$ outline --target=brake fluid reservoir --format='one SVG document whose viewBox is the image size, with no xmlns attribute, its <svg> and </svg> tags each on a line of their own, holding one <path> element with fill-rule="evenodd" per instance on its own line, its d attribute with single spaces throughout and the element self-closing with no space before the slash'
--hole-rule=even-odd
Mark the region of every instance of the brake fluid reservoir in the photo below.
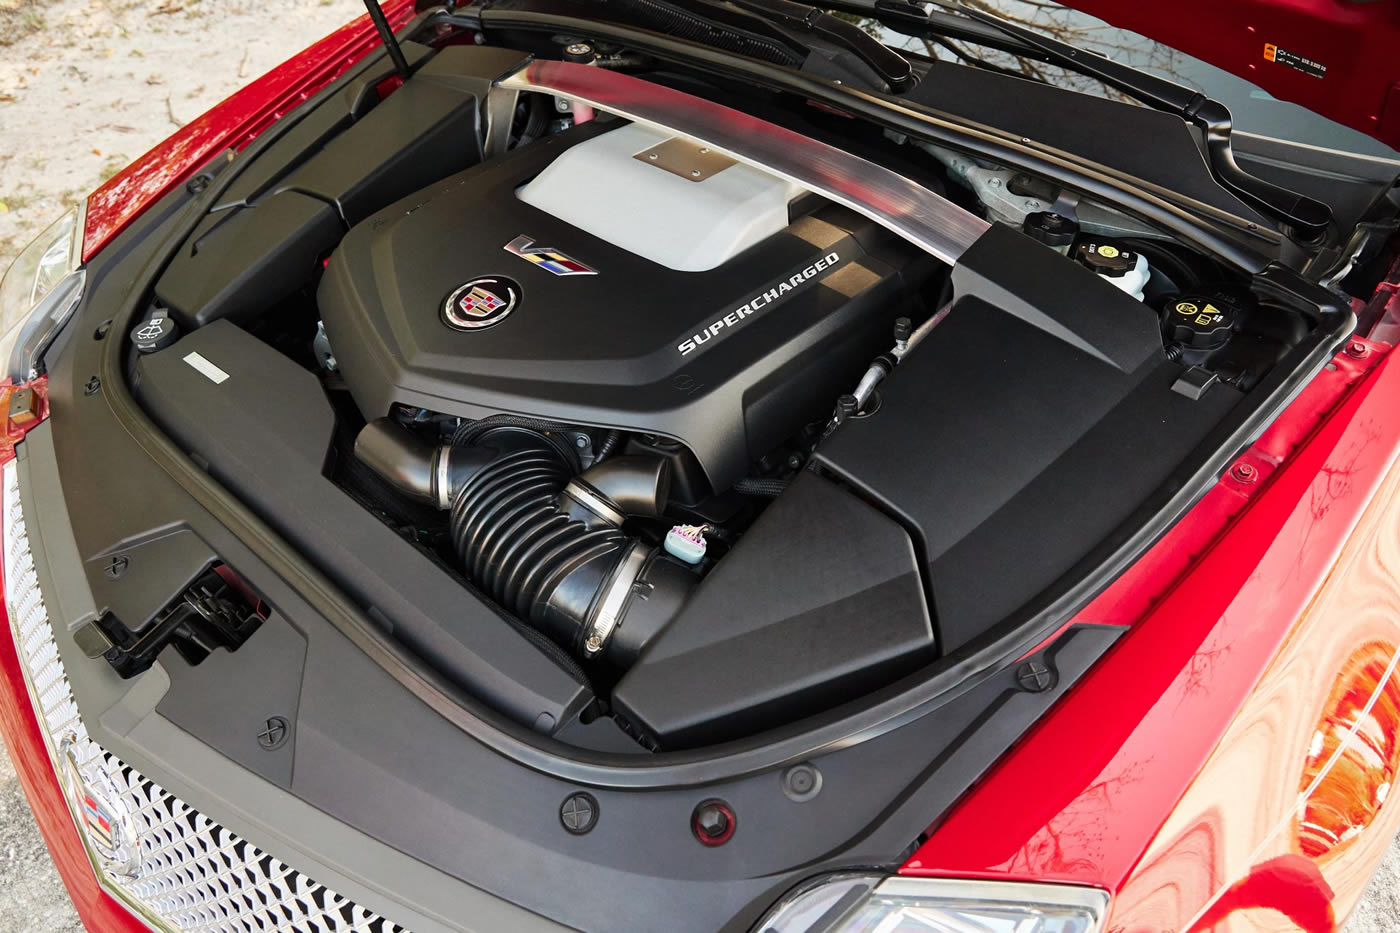
<svg viewBox="0 0 1400 933">
<path fill-rule="evenodd" d="M 1077 241 L 1071 253 L 1075 259 L 1139 301 L 1144 300 L 1144 289 L 1150 278 L 1150 269 L 1145 256 L 1139 252 L 1127 248 L 1111 238 L 1084 236 Z"/>
</svg>

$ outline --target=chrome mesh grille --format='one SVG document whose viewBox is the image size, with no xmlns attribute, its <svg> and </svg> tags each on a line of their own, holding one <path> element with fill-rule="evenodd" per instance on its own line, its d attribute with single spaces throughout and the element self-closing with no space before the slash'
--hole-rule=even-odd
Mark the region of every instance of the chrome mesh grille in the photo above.
<svg viewBox="0 0 1400 933">
<path fill-rule="evenodd" d="M 405 929 L 348 900 L 225 829 L 116 758 L 88 736 L 73 697 L 39 588 L 19 497 L 17 464 L 12 461 L 4 466 L 3 521 L 5 598 L 15 641 L 37 715 L 45 727 L 51 760 L 65 737 L 76 761 L 106 774 L 134 824 L 140 849 L 139 870 L 133 880 L 118 877 L 101 864 L 96 866 L 104 886 L 157 929 L 205 933 L 406 933 Z"/>
</svg>

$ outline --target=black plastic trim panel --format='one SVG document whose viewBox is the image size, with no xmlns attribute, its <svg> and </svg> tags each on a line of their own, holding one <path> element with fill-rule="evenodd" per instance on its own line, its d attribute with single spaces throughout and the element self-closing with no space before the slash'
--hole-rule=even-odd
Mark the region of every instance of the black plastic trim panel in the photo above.
<svg viewBox="0 0 1400 933">
<path fill-rule="evenodd" d="M 69 406 L 68 424 L 85 438 L 70 451 L 72 462 L 80 462 L 90 444 L 115 442 L 114 429 L 137 444 L 109 468 L 115 477 L 106 484 L 120 494 L 133 494 L 147 475 L 169 476 L 181 490 L 268 563 L 377 664 L 458 729 L 528 767 L 605 787 L 696 785 L 793 761 L 829 748 L 869 740 L 922 717 L 994 675 L 997 670 L 1047 637 L 1152 543 L 1209 488 L 1228 461 L 1254 437 L 1327 360 L 1355 324 L 1350 313 L 1302 282 L 1297 288 L 1326 306 L 1323 330 L 1255 390 L 1256 406 L 1212 436 L 1210 450 L 1191 468 L 1173 477 L 1172 492 L 1154 513 L 1129 530 L 1116 534 L 1074 579 L 1037 599 L 983 640 L 939 664 L 938 668 L 857 710 L 840 712 L 778 733 L 701 751 L 627 760 L 565 748 L 511 726 L 396 645 L 322 573 L 167 439 L 135 403 L 123 382 L 123 360 L 118 341 L 107 341 L 65 360 L 52 386 L 61 404 L 83 397 L 82 387 L 97 375 L 104 389 L 81 404 L 100 406 L 101 412 L 78 418 Z M 123 271 L 123 287 L 103 294 L 103 306 L 114 308 L 112 332 L 124 333 L 142 309 L 144 296 L 138 284 L 151 281 L 198 222 L 204 208 L 218 202 L 235 176 L 226 171 L 187 209 L 178 193 L 157 207 L 101 255 L 115 260 L 135 247 L 142 235 L 155 236 Z M 254 159 L 328 95 L 323 93 L 270 129 L 244 151 L 239 159 Z M 86 311 L 74 330 L 73 347 L 80 347 L 99 321 Z M 98 516 L 91 521 L 119 533 L 112 518 Z M 818 98 L 826 99 L 835 92 L 812 87 Z M 103 497 L 97 511 L 110 511 L 112 500 Z M 716 60 L 716 66 L 729 72 L 732 62 Z M 447 21 L 439 12 L 426 18 Z"/>
</svg>

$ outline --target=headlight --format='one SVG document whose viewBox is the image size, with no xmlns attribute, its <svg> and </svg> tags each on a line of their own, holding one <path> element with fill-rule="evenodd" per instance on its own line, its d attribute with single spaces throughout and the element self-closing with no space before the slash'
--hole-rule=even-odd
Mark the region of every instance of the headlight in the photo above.
<svg viewBox="0 0 1400 933">
<path fill-rule="evenodd" d="M 1107 892 L 1098 889 L 1064 885 L 894 877 L 847 874 L 827 877 L 795 890 L 774 908 L 756 928 L 757 933 L 1099 933 L 1110 901 Z"/>
<path fill-rule="evenodd" d="M 43 353 L 72 314 L 81 296 L 85 275 L 79 268 L 83 230 L 83 209 L 79 208 L 64 215 L 19 254 L 0 281 L 0 367 L 0 377 L 8 376 L 16 385 L 41 375 L 40 362 Z"/>
</svg>

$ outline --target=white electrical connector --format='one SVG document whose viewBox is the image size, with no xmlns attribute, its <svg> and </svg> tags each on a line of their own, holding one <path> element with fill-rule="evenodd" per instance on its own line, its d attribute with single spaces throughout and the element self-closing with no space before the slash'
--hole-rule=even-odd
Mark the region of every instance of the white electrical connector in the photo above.
<svg viewBox="0 0 1400 933">
<path fill-rule="evenodd" d="M 664 548 L 667 553 L 689 564 L 699 564 L 706 555 L 707 543 L 704 537 L 705 525 L 676 525 L 669 530 L 664 540 Z"/>
</svg>

